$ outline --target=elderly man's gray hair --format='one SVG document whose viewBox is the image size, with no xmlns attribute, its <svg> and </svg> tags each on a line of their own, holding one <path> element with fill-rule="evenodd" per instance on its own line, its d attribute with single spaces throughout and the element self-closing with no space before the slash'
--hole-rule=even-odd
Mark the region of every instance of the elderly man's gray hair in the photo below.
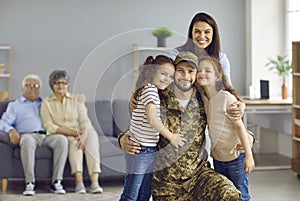
<svg viewBox="0 0 300 201">
<path fill-rule="evenodd" d="M 42 84 L 42 81 L 40 77 L 38 75 L 34 74 L 29 74 L 25 76 L 22 81 L 22 87 L 25 87 L 26 81 L 27 79 L 31 79 L 38 80 L 41 88 Z"/>
</svg>

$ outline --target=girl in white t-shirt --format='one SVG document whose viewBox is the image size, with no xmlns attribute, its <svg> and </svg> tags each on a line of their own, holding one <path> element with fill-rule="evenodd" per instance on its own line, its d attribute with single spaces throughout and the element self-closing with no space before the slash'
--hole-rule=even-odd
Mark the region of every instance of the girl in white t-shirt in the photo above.
<svg viewBox="0 0 300 201">
<path fill-rule="evenodd" d="M 226 112 L 226 108 L 238 100 L 239 100 L 237 91 L 229 84 L 220 63 L 217 59 L 209 57 L 200 59 L 197 75 L 197 82 L 201 91 L 207 116 L 209 135 L 211 139 L 211 157 L 212 155 L 215 170 L 228 177 L 241 192 L 242 194 L 242 200 L 250 200 L 250 196 L 248 188 L 248 174 L 253 170 L 255 166 L 247 131 L 241 119 L 239 120 L 232 120 Z M 236 147 L 241 142 L 246 153 L 239 153 Z"/>
<path fill-rule="evenodd" d="M 136 84 L 136 90 L 134 94 L 137 101 L 136 106 L 132 111 L 132 115 L 129 130 L 133 135 L 130 139 L 140 144 L 141 146 L 141 150 L 139 154 L 135 154 L 133 155 L 125 153 L 126 168 L 126 172 L 123 192 L 119 201 L 132 200 L 142 201 L 149 200 L 151 193 L 151 188 L 152 172 L 155 152 L 157 151 L 157 143 L 159 139 L 159 134 L 163 135 L 166 138 L 177 148 L 184 145 L 186 140 L 179 134 L 173 134 L 164 126 L 160 118 L 160 101 L 158 93 L 158 90 L 164 90 L 172 83 L 175 70 L 175 67 L 172 59 L 163 55 L 159 55 L 154 58 L 150 55 L 139 69 L 140 74 Z"/>
</svg>

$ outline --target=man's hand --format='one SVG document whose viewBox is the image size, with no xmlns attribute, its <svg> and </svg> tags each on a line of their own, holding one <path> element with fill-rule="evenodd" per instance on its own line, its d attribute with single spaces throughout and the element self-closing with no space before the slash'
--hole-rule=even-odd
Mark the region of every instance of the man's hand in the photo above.
<svg viewBox="0 0 300 201">
<path fill-rule="evenodd" d="M 122 149 L 123 150 L 128 153 L 130 154 L 134 154 L 139 153 L 141 148 L 139 143 L 134 142 L 129 139 L 130 136 L 132 136 L 132 132 L 131 134 L 128 130 L 124 135 L 120 137 L 119 141 Z"/>
<path fill-rule="evenodd" d="M 13 129 L 9 131 L 9 134 L 10 142 L 15 145 L 19 144 L 20 140 L 20 136 L 19 132 Z"/>
<path fill-rule="evenodd" d="M 227 113 L 233 121 L 234 120 L 239 120 L 243 117 L 245 108 L 245 103 L 238 101 L 235 102 L 228 107 L 226 113 L 227 111 Z"/>
</svg>

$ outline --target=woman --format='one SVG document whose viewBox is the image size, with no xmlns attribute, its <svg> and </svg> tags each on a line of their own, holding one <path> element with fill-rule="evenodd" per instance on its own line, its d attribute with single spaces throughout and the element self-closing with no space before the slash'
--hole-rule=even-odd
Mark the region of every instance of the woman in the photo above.
<svg viewBox="0 0 300 201">
<path fill-rule="evenodd" d="M 100 159 L 98 135 L 94 129 L 87 114 L 87 109 L 83 103 L 77 100 L 76 96 L 68 92 L 69 82 L 69 78 L 66 71 L 56 70 L 49 75 L 49 84 L 54 94 L 43 100 L 41 107 L 41 117 L 45 128 L 48 134 L 57 133 L 63 134 L 68 138 L 69 146 L 69 160 L 71 168 L 71 173 L 75 175 L 75 192 L 80 193 L 87 193 L 83 181 L 83 155 L 85 155 L 89 174 L 90 176 L 91 185 L 88 192 L 95 193 L 102 193 L 103 189 L 98 182 L 100 170 Z"/>
<path fill-rule="evenodd" d="M 218 59 L 220 62 L 226 77 L 230 85 L 232 85 L 230 73 L 230 64 L 228 59 L 225 53 L 221 52 L 220 43 L 220 38 L 219 33 L 218 26 L 214 18 L 206 13 L 200 12 L 193 17 L 189 26 L 188 34 L 188 38 L 185 44 L 175 49 L 176 53 L 185 51 L 194 53 L 196 55 L 200 58 L 203 56 L 209 56 Z M 245 104 L 241 101 L 237 101 L 230 106 L 227 111 L 235 120 L 239 120 L 243 116 L 245 108 Z M 242 150 L 244 149 L 239 146 Z"/>
<path fill-rule="evenodd" d="M 179 52 L 186 51 L 191 52 L 195 54 L 199 57 L 205 54 L 212 57 L 219 59 L 220 62 L 223 68 L 228 81 L 231 85 L 230 70 L 230 64 L 228 59 L 225 53 L 221 52 L 220 47 L 220 38 L 219 33 L 218 26 L 214 18 L 209 15 L 205 13 L 197 13 L 193 18 L 190 24 L 188 32 L 188 38 L 187 42 L 183 45 L 175 49 Z"/>
</svg>

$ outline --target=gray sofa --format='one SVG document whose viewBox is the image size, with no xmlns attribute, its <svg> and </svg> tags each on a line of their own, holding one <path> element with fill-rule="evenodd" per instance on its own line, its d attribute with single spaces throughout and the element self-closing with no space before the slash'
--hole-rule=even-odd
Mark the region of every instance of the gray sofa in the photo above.
<svg viewBox="0 0 300 201">
<path fill-rule="evenodd" d="M 99 136 L 101 161 L 101 168 L 102 172 L 100 176 L 100 179 L 112 177 L 123 177 L 125 165 L 124 162 L 123 153 L 118 144 L 117 137 L 121 130 L 127 129 L 130 119 L 128 104 L 129 104 L 127 100 L 116 100 L 112 101 L 104 100 L 92 102 L 87 102 L 86 105 L 88 109 L 89 116 Z M 0 175 L 2 186 L 2 192 L 6 192 L 9 179 L 24 179 L 24 174 L 20 158 L 20 150 L 19 146 L 12 145 L 9 141 L 8 135 L 0 132 Z M 52 153 L 51 149 L 45 146 L 42 146 L 36 149 L 35 174 L 37 180 L 40 178 L 51 178 L 52 174 Z M 73 177 L 70 173 L 70 166 L 68 160 L 64 172 L 64 179 Z M 6 109 L 6 108 L 9 101 L 0 101 L 0 118 Z M 88 176 L 86 165 L 85 164 L 84 173 L 84 177 L 87 178 Z"/>
</svg>

